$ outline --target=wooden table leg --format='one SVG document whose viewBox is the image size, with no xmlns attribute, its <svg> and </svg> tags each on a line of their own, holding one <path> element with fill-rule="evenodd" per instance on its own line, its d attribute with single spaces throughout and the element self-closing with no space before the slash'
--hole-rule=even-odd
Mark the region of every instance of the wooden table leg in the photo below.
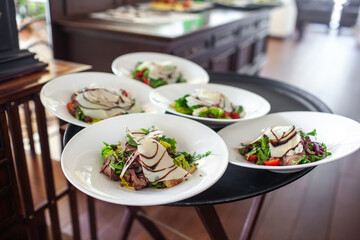
<svg viewBox="0 0 360 240">
<path fill-rule="evenodd" d="M 265 198 L 265 194 L 258 196 L 253 198 L 248 214 L 241 233 L 240 240 L 247 240 L 251 238 L 257 219 L 260 212 Z"/>
<path fill-rule="evenodd" d="M 91 238 L 92 240 L 96 240 L 97 238 L 97 233 L 96 220 L 95 207 L 94 198 L 91 197 L 87 195 L 87 201 L 89 216 L 89 220 L 90 230 Z"/>
<path fill-rule="evenodd" d="M 141 207 L 133 206 L 127 206 L 127 210 L 128 208 L 132 214 L 141 224 L 154 239 L 159 240 L 164 240 L 166 239 L 164 236 L 156 226 L 153 222 L 137 213 L 140 212 L 145 212 Z"/>
<path fill-rule="evenodd" d="M 228 238 L 221 223 L 219 218 L 213 205 L 204 205 L 202 206 L 196 206 L 195 208 L 200 218 L 211 238 L 211 239 L 216 240 L 224 240 L 228 239 Z"/>
<path fill-rule="evenodd" d="M 128 236 L 131 229 L 132 223 L 133 225 L 134 217 L 131 211 L 126 207 L 125 208 L 124 214 L 121 221 L 120 229 L 119 240 L 126 240 Z"/>
</svg>

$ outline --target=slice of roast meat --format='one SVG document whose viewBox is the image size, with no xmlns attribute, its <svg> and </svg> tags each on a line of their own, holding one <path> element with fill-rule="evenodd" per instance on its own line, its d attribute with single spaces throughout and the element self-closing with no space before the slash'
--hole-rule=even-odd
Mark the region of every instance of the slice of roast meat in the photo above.
<svg viewBox="0 0 360 240">
<path fill-rule="evenodd" d="M 175 154 L 173 150 L 169 147 L 169 148 L 166 149 L 168 153 L 171 157 L 175 157 Z"/>
<path fill-rule="evenodd" d="M 125 180 L 130 184 L 128 185 L 132 187 L 136 190 L 138 190 L 146 187 L 148 183 L 147 182 L 145 177 L 143 173 L 136 174 L 134 170 L 129 168 L 125 173 L 124 176 Z"/>
<path fill-rule="evenodd" d="M 142 173 L 142 167 L 138 161 L 134 161 L 130 167 L 132 169 L 134 169 L 135 173 L 140 174 L 138 173 Z"/>
<path fill-rule="evenodd" d="M 296 165 L 299 163 L 296 163 L 299 159 L 303 157 L 303 154 L 295 154 L 297 155 L 286 156 L 282 158 L 279 165 L 285 166 Z"/>
<path fill-rule="evenodd" d="M 115 173 L 113 169 L 110 166 L 111 161 L 116 161 L 115 156 L 111 155 L 109 155 L 104 161 L 102 168 L 101 167 L 100 173 L 104 173 L 107 176 L 112 180 L 116 181 L 120 180 L 120 175 Z"/>
<path fill-rule="evenodd" d="M 137 148 L 137 147 L 131 145 L 127 142 L 126 141 L 125 146 L 124 152 L 129 153 L 127 152 L 132 152 L 138 149 Z"/>
</svg>

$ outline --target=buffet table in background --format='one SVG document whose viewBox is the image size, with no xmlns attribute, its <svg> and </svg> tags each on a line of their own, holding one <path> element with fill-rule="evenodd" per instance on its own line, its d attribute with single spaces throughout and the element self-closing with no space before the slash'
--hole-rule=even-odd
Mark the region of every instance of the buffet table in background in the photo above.
<svg viewBox="0 0 360 240">
<path fill-rule="evenodd" d="M 150 23 L 156 20 L 149 17 L 149 21 L 141 24 L 132 22 L 122 22 L 100 16 L 108 8 L 115 7 L 104 2 L 102 6 L 91 5 L 93 7 L 85 6 L 81 9 L 74 3 L 70 1 L 66 4 L 61 4 L 50 0 L 54 54 L 56 58 L 93 65 L 93 70 L 110 72 L 111 63 L 117 57 L 124 54 L 134 52 L 158 52 L 171 54 L 185 58 L 197 63 L 207 70 L 214 71 L 235 71 L 246 74 L 256 74 L 262 67 L 266 59 L 266 47 L 268 32 L 270 9 L 261 9 L 250 11 L 244 11 L 236 9 L 222 8 L 214 8 L 199 12 L 179 15 L 178 20 L 174 19 L 166 23 Z M 100 12 L 100 15 L 93 15 Z"/>
</svg>

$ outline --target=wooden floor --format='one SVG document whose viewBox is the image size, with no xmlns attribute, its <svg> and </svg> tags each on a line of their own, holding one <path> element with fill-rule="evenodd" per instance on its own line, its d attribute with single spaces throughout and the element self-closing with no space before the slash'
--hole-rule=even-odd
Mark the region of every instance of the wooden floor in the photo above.
<svg viewBox="0 0 360 240">
<path fill-rule="evenodd" d="M 252 240 L 295 239 L 332 239 L 360 239 L 360 152 L 357 152 L 343 160 L 323 166 L 318 167 L 301 179 L 285 187 L 267 194 L 266 198 Z M 292 39 L 283 40 L 277 39 L 270 39 L 268 47 L 268 61 L 260 76 L 267 77 L 291 84 L 310 92 L 325 102 L 334 112 L 360 121 L 360 48 L 356 46 L 355 41 L 351 33 L 343 33 L 339 35 L 330 35 L 325 28 L 308 27 L 301 42 L 297 42 Z M 204 240 L 209 238 L 194 209 L 190 207 L 144 207 L 150 217 L 162 222 L 193 239 Z M 118 233 L 123 211 L 123 207 L 98 201 L 96 201 L 98 239 L 116 239 Z M 238 239 L 251 199 L 239 202 L 217 205 L 216 209 L 230 239 Z M 69 214 L 66 197 L 59 202 L 62 231 L 65 239 L 71 239 L 71 226 L 69 222 Z M 89 239 L 88 216 L 86 210 L 86 200 L 84 195 L 79 192 L 79 207 L 82 239 Z M 129 239 L 139 240 L 151 238 L 138 223 L 134 224 Z M 160 227 L 161 231 L 170 239 L 183 239 L 170 231 Z"/>
</svg>

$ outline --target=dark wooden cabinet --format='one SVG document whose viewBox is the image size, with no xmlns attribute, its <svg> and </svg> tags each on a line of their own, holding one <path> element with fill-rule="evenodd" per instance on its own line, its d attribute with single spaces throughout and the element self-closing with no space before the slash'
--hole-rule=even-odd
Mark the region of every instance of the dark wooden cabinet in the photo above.
<svg viewBox="0 0 360 240">
<path fill-rule="evenodd" d="M 269 10 L 260 10 L 243 12 L 238 10 L 214 8 L 197 14 L 193 20 L 183 20 L 166 24 L 154 25 L 147 25 L 133 24 L 95 19 L 88 15 L 69 14 L 58 17 L 52 19 L 54 54 L 56 58 L 93 65 L 93 70 L 111 72 L 111 63 L 117 57 L 127 53 L 144 51 L 167 53 L 182 57 L 195 62 L 210 71 L 239 71 L 243 73 L 254 74 L 261 68 L 260 60 L 265 56 L 265 48 L 268 32 Z M 59 9 L 51 9 L 52 12 Z"/>
<path fill-rule="evenodd" d="M 235 63 L 235 57 L 236 49 L 234 48 L 230 48 L 223 51 L 222 51 L 214 56 L 211 60 L 211 69 L 212 71 L 223 72 L 233 71 L 236 70 L 234 65 Z"/>
</svg>

